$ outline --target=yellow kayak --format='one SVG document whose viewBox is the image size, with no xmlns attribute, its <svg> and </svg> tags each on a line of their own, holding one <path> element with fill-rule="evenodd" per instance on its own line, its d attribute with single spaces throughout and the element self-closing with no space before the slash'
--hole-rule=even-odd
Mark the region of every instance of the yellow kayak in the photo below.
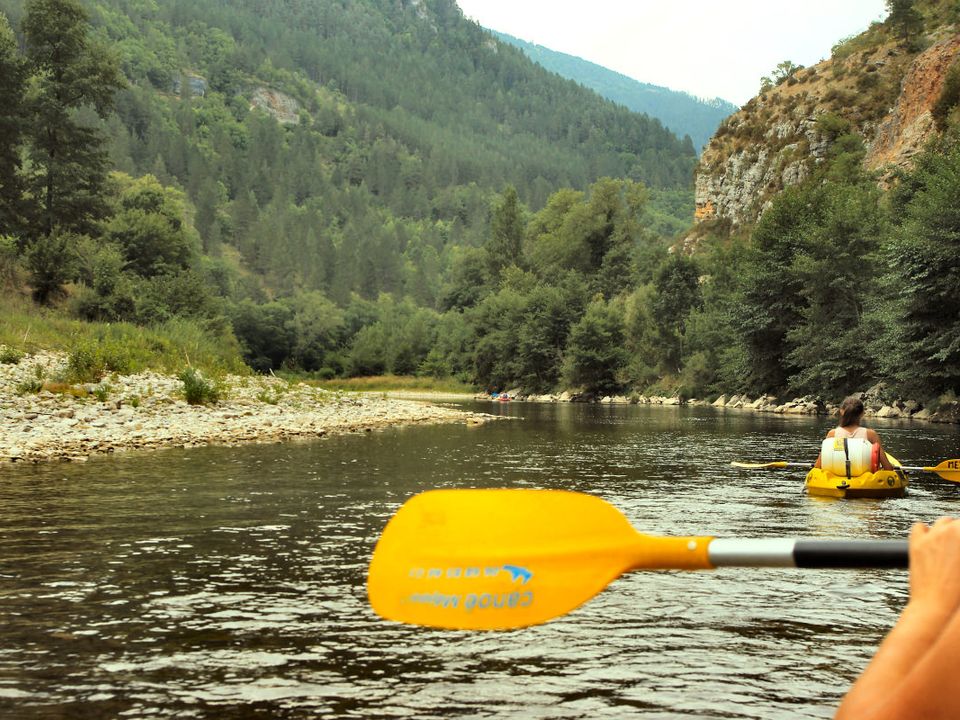
<svg viewBox="0 0 960 720">
<path fill-rule="evenodd" d="M 909 482 L 905 472 L 882 470 L 875 472 L 869 472 L 849 478 L 843 475 L 836 475 L 819 468 L 812 468 L 805 479 L 805 487 L 809 495 L 842 498 L 871 498 L 904 497 Z M 899 467 L 901 463 L 887 452 L 887 458 L 893 466 Z"/>
</svg>

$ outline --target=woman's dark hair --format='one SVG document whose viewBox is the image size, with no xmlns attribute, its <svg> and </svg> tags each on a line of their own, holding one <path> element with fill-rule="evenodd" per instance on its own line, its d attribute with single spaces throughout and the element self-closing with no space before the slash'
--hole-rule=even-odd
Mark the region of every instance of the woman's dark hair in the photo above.
<svg viewBox="0 0 960 720">
<path fill-rule="evenodd" d="M 857 423 L 860 419 L 864 412 L 864 405 L 861 399 L 857 396 L 849 396 L 843 400 L 840 406 L 840 418 L 839 422 L 841 428 Z"/>
</svg>

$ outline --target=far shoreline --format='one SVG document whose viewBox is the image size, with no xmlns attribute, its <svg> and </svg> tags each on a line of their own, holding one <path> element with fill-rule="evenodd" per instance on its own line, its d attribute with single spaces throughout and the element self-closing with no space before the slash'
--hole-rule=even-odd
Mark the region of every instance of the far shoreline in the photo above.
<svg viewBox="0 0 960 720">
<path fill-rule="evenodd" d="M 554 394 L 527 394 L 516 390 L 508 393 L 511 402 L 547 404 L 570 403 L 625 405 L 694 406 L 741 410 L 762 413 L 801 416 L 835 416 L 839 405 L 825 402 L 818 398 L 807 396 L 783 401 L 772 395 L 763 395 L 754 399 L 742 394 L 722 395 L 714 400 L 683 398 L 679 396 L 611 395 L 596 395 L 566 391 Z M 865 417 L 893 420 L 923 421 L 944 424 L 960 424 L 960 402 L 951 400 L 940 403 L 936 410 L 932 410 L 916 401 L 899 399 L 886 402 L 880 398 L 887 390 L 882 386 L 876 386 L 868 390 L 857 393 L 865 402 Z M 499 402 L 493 393 L 477 393 L 470 396 L 463 394 L 449 395 L 462 400 L 469 399 L 480 402 Z M 407 397 L 419 396 L 429 399 L 430 393 L 417 394 L 413 391 L 404 391 Z"/>
</svg>

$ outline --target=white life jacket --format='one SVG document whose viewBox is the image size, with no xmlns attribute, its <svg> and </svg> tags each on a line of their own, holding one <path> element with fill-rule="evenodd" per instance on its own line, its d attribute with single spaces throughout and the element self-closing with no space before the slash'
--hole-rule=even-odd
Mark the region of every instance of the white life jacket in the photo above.
<svg viewBox="0 0 960 720">
<path fill-rule="evenodd" d="M 832 474 L 849 478 L 876 471 L 877 467 L 874 458 L 874 449 L 872 444 L 864 438 L 848 437 L 841 438 L 833 437 L 825 439 L 822 443 L 821 456 L 821 468 Z"/>
</svg>

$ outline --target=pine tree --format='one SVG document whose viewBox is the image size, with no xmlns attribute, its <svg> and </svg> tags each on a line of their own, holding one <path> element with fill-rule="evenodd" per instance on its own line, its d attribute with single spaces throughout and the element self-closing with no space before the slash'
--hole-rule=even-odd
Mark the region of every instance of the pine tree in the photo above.
<svg viewBox="0 0 960 720">
<path fill-rule="evenodd" d="M 13 234 L 22 228 L 22 207 L 23 185 L 21 175 L 21 142 L 24 130 L 24 119 L 22 112 L 26 75 L 24 62 L 19 54 L 15 37 L 5 16 L 0 12 L 0 235 Z"/>
<path fill-rule="evenodd" d="M 521 265 L 521 249 L 525 226 L 525 221 L 516 188 L 510 184 L 504 191 L 499 202 L 494 209 L 491 220 L 490 238 L 485 247 L 491 274 L 495 275 L 509 265 Z"/>
<path fill-rule="evenodd" d="M 923 19 L 914 6 L 914 0 L 887 0 L 886 5 L 889 13 L 887 22 L 893 29 L 898 38 L 907 43 L 911 43 L 923 31 Z"/>
<path fill-rule="evenodd" d="M 28 133 L 31 147 L 30 158 L 34 170 L 31 191 L 37 203 L 35 233 L 49 237 L 56 227 L 73 232 L 90 233 L 94 222 L 105 214 L 104 184 L 108 163 L 103 134 L 95 125 L 95 117 L 106 119 L 112 105 L 114 92 L 123 85 L 116 58 L 88 38 L 87 14 L 78 0 L 29 0 L 23 24 L 28 63 L 34 78 L 27 101 L 29 116 Z"/>
</svg>

